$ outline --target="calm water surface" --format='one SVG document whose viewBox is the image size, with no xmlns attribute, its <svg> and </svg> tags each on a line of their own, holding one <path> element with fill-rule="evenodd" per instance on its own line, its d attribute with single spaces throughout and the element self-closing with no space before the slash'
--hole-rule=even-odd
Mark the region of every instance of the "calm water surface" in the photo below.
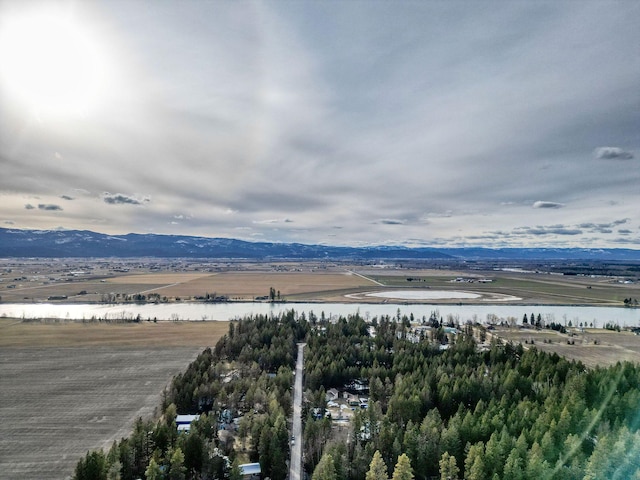
<svg viewBox="0 0 640 480">
<path fill-rule="evenodd" d="M 617 323 L 621 326 L 640 326 L 640 310 L 620 307 L 551 306 L 529 305 L 505 305 L 501 304 L 481 305 L 402 305 L 389 303 L 381 304 L 331 303 L 287 303 L 279 304 L 242 302 L 212 304 L 194 303 L 127 305 L 67 304 L 0 304 L 0 317 L 29 318 L 89 319 L 93 318 L 108 319 L 130 319 L 140 316 L 141 319 L 210 321 L 234 319 L 257 314 L 276 314 L 293 309 L 300 313 L 312 312 L 318 316 L 324 312 L 325 316 L 330 317 L 341 315 L 345 316 L 357 313 L 368 319 L 387 315 L 395 316 L 399 310 L 401 315 L 413 314 L 416 319 L 427 318 L 436 310 L 446 320 L 450 315 L 462 322 L 469 320 L 483 321 L 494 315 L 499 319 L 507 319 L 513 316 L 519 323 L 524 315 L 541 314 L 544 320 L 562 323 L 571 321 L 573 325 L 584 323 L 600 327 L 609 322 Z"/>
</svg>

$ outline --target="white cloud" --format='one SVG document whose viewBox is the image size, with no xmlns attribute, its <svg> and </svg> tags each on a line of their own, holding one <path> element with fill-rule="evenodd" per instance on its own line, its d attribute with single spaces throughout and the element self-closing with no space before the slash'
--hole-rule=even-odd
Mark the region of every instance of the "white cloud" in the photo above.
<svg viewBox="0 0 640 480">
<path fill-rule="evenodd" d="M 274 219 L 256 220 L 252 221 L 253 224 L 261 225 L 278 224 L 289 223 L 293 223 L 293 220 L 292 220 L 288 218 L 282 218 L 278 219 Z"/>
</svg>

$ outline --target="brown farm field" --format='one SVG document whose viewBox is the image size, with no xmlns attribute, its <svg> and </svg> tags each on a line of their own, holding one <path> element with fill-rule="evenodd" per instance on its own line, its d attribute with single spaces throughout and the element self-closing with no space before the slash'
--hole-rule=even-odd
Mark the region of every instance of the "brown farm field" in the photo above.
<svg viewBox="0 0 640 480">
<path fill-rule="evenodd" d="M 51 296 L 65 296 L 64 302 L 104 302 L 106 295 L 141 295 L 157 294 L 170 300 L 179 298 L 183 300 L 207 295 L 226 296 L 234 300 L 252 301 L 257 297 L 267 297 L 272 287 L 285 299 L 295 301 L 344 299 L 345 294 L 376 288 L 377 283 L 363 276 L 341 269 L 337 271 L 305 271 L 225 271 L 214 273 L 174 273 L 170 272 L 156 273 L 117 274 L 98 279 L 76 279 L 54 283 L 38 284 L 40 283 L 18 284 L 14 288 L 2 290 L 2 301 L 9 303 L 40 302 L 49 301 Z"/>
<path fill-rule="evenodd" d="M 173 376 L 183 371 L 204 347 L 211 346 L 227 331 L 228 322 L 144 322 L 137 324 L 109 324 L 73 322 L 54 323 L 24 322 L 13 319 L 0 319 L 0 478 L 61 479 L 70 477 L 79 458 L 91 449 L 109 447 L 113 440 L 128 436 L 136 417 L 150 417 L 159 405 L 161 393 Z"/>
<path fill-rule="evenodd" d="M 204 347 L 215 345 L 218 339 L 228 331 L 228 322 L 221 321 L 209 322 L 171 322 L 109 323 L 72 321 L 24 322 L 14 319 L 0 318 L 0 348 L 45 347 L 90 347 L 94 346 L 144 348 Z"/>
<path fill-rule="evenodd" d="M 640 299 L 640 283 L 613 276 L 564 275 L 529 271 L 480 270 L 459 268 L 408 268 L 389 266 L 378 268 L 370 266 L 311 262 L 273 263 L 240 263 L 212 264 L 200 262 L 167 263 L 135 262 L 112 266 L 109 262 L 86 261 L 60 266 L 35 262 L 24 265 L 11 264 L 11 268 L 0 269 L 0 298 L 7 303 L 55 302 L 74 303 L 107 303 L 132 301 L 132 296 L 159 296 L 162 301 L 190 301 L 206 295 L 224 296 L 237 301 L 248 301 L 268 296 L 271 287 L 287 301 L 336 302 L 357 302 L 377 303 L 385 300 L 359 295 L 365 292 L 395 289 L 465 290 L 482 295 L 482 299 L 438 300 L 438 303 L 486 303 L 499 298 L 500 303 L 561 305 L 594 305 L 621 306 L 626 298 Z M 416 303 L 435 303 L 428 300 L 417 300 Z M 357 299 L 345 296 L 355 294 Z"/>
<path fill-rule="evenodd" d="M 153 292 L 170 297 L 179 297 L 202 296 L 206 294 L 224 295 L 233 299 L 252 300 L 256 297 L 269 295 L 270 288 L 274 288 L 283 297 L 292 299 L 313 298 L 317 295 L 328 291 L 343 290 L 351 291 L 355 288 L 375 286 L 374 282 L 350 272 L 336 273 L 316 272 L 312 273 L 300 272 L 236 272 L 230 271 L 204 276 L 195 276 L 187 277 L 183 276 L 173 277 L 169 274 L 161 276 L 151 275 L 140 275 L 141 278 L 121 277 L 109 281 L 121 284 L 141 284 L 148 279 L 150 285 L 158 285 L 160 278 L 164 278 L 164 285 L 160 287 L 152 286 Z"/>
<path fill-rule="evenodd" d="M 492 333 L 505 341 L 510 341 L 516 344 L 522 343 L 525 348 L 534 347 L 542 351 L 553 353 L 578 361 L 589 367 L 606 366 L 613 365 L 619 361 L 628 361 L 640 364 L 640 336 L 625 331 L 619 332 L 597 329 L 570 329 L 566 335 L 550 330 L 541 330 L 514 328 L 499 328 Z"/>
</svg>

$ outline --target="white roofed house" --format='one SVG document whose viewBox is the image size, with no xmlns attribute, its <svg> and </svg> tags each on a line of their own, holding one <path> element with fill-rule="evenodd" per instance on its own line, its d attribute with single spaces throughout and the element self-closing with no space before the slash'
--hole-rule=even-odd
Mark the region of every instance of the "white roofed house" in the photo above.
<svg viewBox="0 0 640 480">
<path fill-rule="evenodd" d="M 175 422 L 177 426 L 178 433 L 189 433 L 192 422 L 199 419 L 201 415 L 180 415 L 180 414 L 176 416 Z"/>
<path fill-rule="evenodd" d="M 259 463 L 249 463 L 247 464 L 243 464 L 239 465 L 240 470 L 243 480 L 259 480 L 261 477 L 261 467 Z"/>
</svg>

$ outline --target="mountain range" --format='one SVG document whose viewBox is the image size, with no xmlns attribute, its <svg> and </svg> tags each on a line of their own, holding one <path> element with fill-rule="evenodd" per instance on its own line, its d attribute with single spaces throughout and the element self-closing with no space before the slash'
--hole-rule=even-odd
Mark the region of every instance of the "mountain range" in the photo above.
<svg viewBox="0 0 640 480">
<path fill-rule="evenodd" d="M 542 248 L 507 248 L 495 249 L 475 247 L 469 248 L 450 248 L 387 246 L 350 247 L 288 243 L 253 242 L 234 239 L 175 235 L 142 234 L 110 235 L 84 230 L 29 230 L 0 228 L 0 258 L 25 257 L 60 258 L 116 257 L 121 258 L 144 257 L 171 258 L 206 258 L 264 260 L 320 260 L 324 259 L 337 260 L 580 260 L 603 261 L 640 261 L 640 250 L 628 249 Z"/>
</svg>

